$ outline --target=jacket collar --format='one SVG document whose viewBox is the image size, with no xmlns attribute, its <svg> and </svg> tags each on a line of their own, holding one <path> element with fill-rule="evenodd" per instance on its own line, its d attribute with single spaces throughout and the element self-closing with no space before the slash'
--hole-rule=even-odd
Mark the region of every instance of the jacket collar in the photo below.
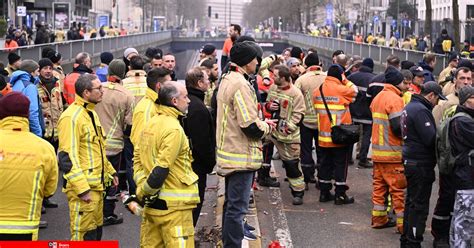
<svg viewBox="0 0 474 248">
<path fill-rule="evenodd" d="M 421 95 L 417 94 L 413 94 L 412 96 L 412 100 L 410 101 L 419 102 L 429 109 L 430 111 L 432 110 L 434 106 L 424 97 Z"/>
<path fill-rule="evenodd" d="M 15 116 L 9 116 L 11 117 L 6 117 L 1 120 L 0 121 L 0 130 L 8 130 L 19 131 L 28 132 L 30 131 L 28 118 Z"/>
<path fill-rule="evenodd" d="M 316 71 L 314 72 L 318 71 L 321 72 L 322 70 L 322 68 L 320 66 L 314 65 L 309 67 L 306 69 L 307 72 L 312 71 Z"/>
<path fill-rule="evenodd" d="M 367 66 L 362 65 L 359 70 L 360 72 L 364 72 L 373 73 L 373 69 Z"/>
<path fill-rule="evenodd" d="M 326 76 L 324 83 L 337 84 L 342 84 L 342 82 L 338 79 L 334 77 L 330 76 Z"/>
<path fill-rule="evenodd" d="M 147 87 L 146 90 L 145 96 L 149 98 L 154 102 L 156 102 L 158 98 L 158 96 L 157 92 Z"/>
<path fill-rule="evenodd" d="M 467 113 L 468 114 L 472 117 L 474 118 L 474 109 L 470 109 L 464 106 L 460 105 L 458 105 L 456 109 L 456 113 L 461 112 Z"/>
<path fill-rule="evenodd" d="M 179 110 L 174 107 L 173 107 L 162 105 L 158 110 L 158 114 L 160 115 L 164 115 L 172 117 L 177 119 L 181 116 L 184 116 L 184 114 L 179 111 Z"/>
<path fill-rule="evenodd" d="M 146 72 L 143 70 L 131 70 L 126 73 L 126 77 L 133 77 L 137 75 L 138 73 L 138 76 L 146 76 Z"/>
<path fill-rule="evenodd" d="M 89 68 L 82 64 L 75 64 L 73 70 L 74 72 L 83 73 L 93 73 L 93 70 Z"/>
<path fill-rule="evenodd" d="M 205 95 L 205 93 L 198 89 L 193 88 L 191 87 L 187 87 L 187 89 L 188 93 L 199 98 L 200 99 L 204 101 Z"/>
<path fill-rule="evenodd" d="M 94 110 L 96 104 L 88 102 L 80 96 L 76 94 L 74 104 L 81 106 L 85 108 L 90 111 Z"/>
<path fill-rule="evenodd" d="M 399 89 L 395 86 L 391 84 L 387 83 L 384 86 L 384 91 L 390 91 L 395 93 L 400 96 L 404 95 L 403 94 L 400 89 Z"/>
<path fill-rule="evenodd" d="M 248 82 L 250 78 L 250 76 L 243 68 L 232 62 L 231 61 L 230 68 L 229 66 L 230 71 L 234 71 L 243 75 Z"/>
</svg>

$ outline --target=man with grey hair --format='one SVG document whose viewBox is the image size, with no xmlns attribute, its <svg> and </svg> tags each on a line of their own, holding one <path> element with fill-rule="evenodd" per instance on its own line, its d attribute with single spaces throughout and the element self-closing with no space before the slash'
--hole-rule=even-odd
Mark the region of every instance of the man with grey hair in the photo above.
<svg viewBox="0 0 474 248">
<path fill-rule="evenodd" d="M 145 127 L 135 149 L 135 158 L 141 161 L 142 169 L 147 177 L 144 181 L 137 182 L 137 195 L 138 201 L 144 202 L 145 206 L 143 214 L 143 220 L 141 228 L 141 247 L 194 247 L 194 232 L 192 212 L 199 202 L 198 179 L 191 166 L 191 152 L 188 139 L 181 125 L 180 121 L 188 111 L 189 100 L 185 86 L 177 82 L 167 82 L 162 85 L 158 97 L 161 105 L 157 113 Z"/>
<path fill-rule="evenodd" d="M 68 105 L 72 104 L 74 102 L 76 91 L 74 86 L 79 77 L 83 74 L 88 73 L 93 73 L 93 70 L 91 68 L 92 64 L 91 60 L 91 56 L 86 52 L 82 52 L 77 54 L 75 58 L 75 62 L 73 66 L 73 71 L 64 78 L 64 90 L 63 94 L 66 101 Z"/>
<path fill-rule="evenodd" d="M 65 192 L 69 203 L 71 240 L 79 241 L 86 240 L 101 240 L 103 221 L 103 192 L 106 186 L 113 184 L 116 188 L 118 184 L 118 179 L 116 171 L 106 157 L 104 132 L 98 116 L 94 109 L 96 104 L 102 102 L 103 90 L 101 82 L 95 75 L 86 73 L 78 77 L 75 87 L 76 99 L 63 113 L 58 122 L 59 150 L 58 157 L 60 169 L 64 172 L 63 192 Z"/>
</svg>

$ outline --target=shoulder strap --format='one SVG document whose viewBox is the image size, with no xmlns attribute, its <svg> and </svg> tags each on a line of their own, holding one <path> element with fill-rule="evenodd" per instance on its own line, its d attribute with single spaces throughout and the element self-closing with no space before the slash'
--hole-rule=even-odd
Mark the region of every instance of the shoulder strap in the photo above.
<svg viewBox="0 0 474 248">
<path fill-rule="evenodd" d="M 322 83 L 319 88 L 319 90 L 321 94 L 322 99 L 326 110 L 331 124 L 331 126 L 333 122 L 331 113 L 326 102 L 323 92 L 322 88 L 323 86 L 323 85 Z"/>
</svg>

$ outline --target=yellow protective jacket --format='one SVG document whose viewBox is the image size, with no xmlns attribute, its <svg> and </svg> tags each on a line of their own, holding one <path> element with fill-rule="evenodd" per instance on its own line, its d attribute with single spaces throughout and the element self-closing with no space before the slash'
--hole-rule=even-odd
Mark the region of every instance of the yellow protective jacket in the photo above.
<svg viewBox="0 0 474 248">
<path fill-rule="evenodd" d="M 322 71 L 322 68 L 318 66 L 312 66 L 306 69 L 306 73 L 300 76 L 295 82 L 295 86 L 303 93 L 305 104 L 306 109 L 303 121 L 303 125 L 309 128 L 316 130 L 318 126 L 316 109 L 314 108 L 312 99 L 314 90 L 319 88 L 319 87 L 324 81 L 326 77 L 326 73 Z"/>
<path fill-rule="evenodd" d="M 158 95 L 153 89 L 147 88 L 145 96 L 139 101 L 134 110 L 133 115 L 131 135 L 130 137 L 131 141 L 134 146 L 134 180 L 137 185 L 142 184 L 145 179 L 147 175 L 143 171 L 138 154 L 135 154 L 137 149 L 141 134 L 143 130 L 146 125 L 152 118 L 154 116 L 158 114 L 158 110 L 161 106 L 157 104 Z"/>
<path fill-rule="evenodd" d="M 216 137 L 217 149 L 216 153 L 217 173 L 223 177 L 237 171 L 251 171 L 259 169 L 262 163 L 262 147 L 261 138 L 267 135 L 271 132 L 270 126 L 258 118 L 258 105 L 255 90 L 248 80 L 248 76 L 242 68 L 234 64 L 231 64 L 231 71 L 223 76 L 219 88 L 217 96 L 217 126 Z M 246 128 L 255 125 L 263 133 L 262 137 L 254 138 L 248 137 L 241 129 Z"/>
<path fill-rule="evenodd" d="M 192 160 L 191 151 L 187 137 L 180 123 L 179 119 L 184 115 L 175 108 L 166 106 L 161 106 L 157 113 L 145 127 L 142 133 L 135 153 L 141 162 L 144 173 L 148 176 L 153 170 L 155 166 L 169 169 L 169 173 L 158 193 L 158 198 L 165 201 L 169 210 L 188 209 L 195 208 L 200 201 L 197 183 L 198 177 L 193 171 L 191 165 Z M 147 194 L 145 183 L 142 183 L 137 186 L 137 195 L 140 197 Z M 154 209 L 147 208 L 147 211 L 153 211 Z"/>
<path fill-rule="evenodd" d="M 105 133 L 100 123 L 99 118 L 94 110 L 95 104 L 87 102 L 81 97 L 76 95 L 75 100 L 63 113 L 60 118 L 58 126 L 59 136 L 59 164 L 64 173 L 64 178 L 67 182 L 63 190 L 65 192 L 73 190 L 77 195 L 82 195 L 88 192 L 89 190 L 100 191 L 104 190 L 104 184 L 116 174 L 115 170 L 107 159 L 105 149 Z"/>
<path fill-rule="evenodd" d="M 41 105 L 45 128 L 44 137 L 48 139 L 52 139 L 57 140 L 58 138 L 57 126 L 58 122 L 60 116 L 63 111 L 63 107 L 62 94 L 61 87 L 58 79 L 54 77 L 54 84 L 53 88 L 49 91 L 46 85 L 42 81 L 37 85 L 39 98 Z"/>
<path fill-rule="evenodd" d="M 280 123 L 278 128 L 272 132 L 272 136 L 276 138 L 279 141 L 285 143 L 300 143 L 300 131 L 299 124 L 302 119 L 304 115 L 305 109 L 305 105 L 303 97 L 301 91 L 290 83 L 288 87 L 283 88 L 279 88 L 274 84 L 270 87 L 267 99 L 267 105 L 271 103 L 276 100 L 280 103 L 279 116 L 280 118 L 279 123 Z"/>
<path fill-rule="evenodd" d="M 5 234 L 33 234 L 33 240 L 37 240 L 38 234 L 38 227 L 40 219 L 42 202 L 44 197 L 52 196 L 56 190 L 58 178 L 58 171 L 56 155 L 53 147 L 46 141 L 38 137 L 29 131 L 29 124 L 27 118 L 17 117 L 6 117 L 0 121 L 0 174 L 3 178 L 0 181 L 0 193 L 2 197 L 0 205 L 0 233 Z"/>
<path fill-rule="evenodd" d="M 119 83 L 108 82 L 102 86 L 104 86 L 104 93 L 102 101 L 95 107 L 95 111 L 96 111 L 104 128 L 106 135 L 106 152 L 108 156 L 115 155 L 123 151 L 124 145 L 124 138 L 126 129 L 129 129 L 132 124 L 132 116 L 134 104 L 134 98 L 132 94 Z"/>
<path fill-rule="evenodd" d="M 124 87 L 132 93 L 132 94 L 135 98 L 135 104 L 139 102 L 146 94 L 146 90 L 148 89 L 146 81 L 146 72 L 142 70 L 131 70 L 127 72 L 126 77 L 122 82 Z"/>
</svg>

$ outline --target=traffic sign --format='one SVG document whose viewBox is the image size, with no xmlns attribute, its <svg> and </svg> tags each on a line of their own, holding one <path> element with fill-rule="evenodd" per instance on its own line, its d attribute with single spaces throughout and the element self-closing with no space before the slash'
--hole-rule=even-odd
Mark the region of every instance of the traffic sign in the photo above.
<svg viewBox="0 0 474 248">
<path fill-rule="evenodd" d="M 378 22 L 379 20 L 379 16 L 374 16 L 373 18 L 374 22 Z"/>
<path fill-rule="evenodd" d="M 17 6 L 17 16 L 26 16 L 26 6 Z"/>
</svg>

